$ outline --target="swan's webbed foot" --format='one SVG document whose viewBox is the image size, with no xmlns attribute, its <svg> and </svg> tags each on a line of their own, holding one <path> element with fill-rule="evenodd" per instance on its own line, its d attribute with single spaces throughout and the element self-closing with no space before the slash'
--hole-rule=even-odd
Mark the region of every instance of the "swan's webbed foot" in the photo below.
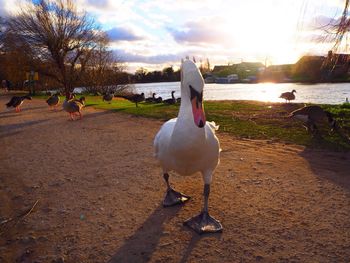
<svg viewBox="0 0 350 263">
<path fill-rule="evenodd" d="M 169 181 L 169 175 L 168 173 L 164 173 L 163 175 L 164 179 L 165 180 L 167 185 L 167 189 L 163 202 L 163 206 L 166 207 L 172 206 L 185 203 L 187 201 L 190 199 L 190 196 L 188 196 L 182 193 L 176 191 L 170 186 Z"/>
<path fill-rule="evenodd" d="M 213 233 L 222 232 L 223 228 L 220 222 L 214 218 L 210 216 L 208 212 L 203 211 L 198 215 L 193 217 L 185 221 L 183 224 L 189 227 L 199 234 L 208 233 Z"/>
<path fill-rule="evenodd" d="M 163 206 L 166 207 L 172 206 L 185 203 L 187 201 L 190 199 L 190 196 L 188 196 L 182 193 L 178 192 L 171 188 L 168 188 L 165 196 L 163 202 Z"/>
</svg>

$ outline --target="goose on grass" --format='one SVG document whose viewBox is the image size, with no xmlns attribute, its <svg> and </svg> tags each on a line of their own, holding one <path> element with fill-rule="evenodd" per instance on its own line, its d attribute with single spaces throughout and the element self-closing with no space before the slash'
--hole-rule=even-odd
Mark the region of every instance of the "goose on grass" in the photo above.
<svg viewBox="0 0 350 263">
<path fill-rule="evenodd" d="M 107 102 L 110 103 L 112 102 L 110 101 L 112 101 L 114 96 L 113 93 L 107 93 L 103 95 L 102 100 Z"/>
<path fill-rule="evenodd" d="M 145 98 L 144 93 L 138 94 L 131 93 L 129 94 L 125 94 L 117 95 L 117 97 L 123 98 L 132 102 L 135 103 L 136 107 L 138 107 L 138 103 L 139 103 L 145 100 Z"/>
<path fill-rule="evenodd" d="M 323 110 L 320 106 L 314 105 L 310 106 L 306 106 L 298 109 L 290 113 L 289 116 L 290 117 L 300 120 L 304 123 L 306 129 L 314 135 L 318 133 L 319 131 L 318 126 L 323 124 L 324 123 L 328 123 L 332 131 L 336 128 L 336 122 L 332 116 L 330 112 Z"/>
<path fill-rule="evenodd" d="M 175 91 L 172 91 L 171 94 L 171 98 L 164 100 L 163 101 L 164 103 L 169 104 L 175 104 L 176 103 L 176 99 L 174 95 Z"/>
</svg>

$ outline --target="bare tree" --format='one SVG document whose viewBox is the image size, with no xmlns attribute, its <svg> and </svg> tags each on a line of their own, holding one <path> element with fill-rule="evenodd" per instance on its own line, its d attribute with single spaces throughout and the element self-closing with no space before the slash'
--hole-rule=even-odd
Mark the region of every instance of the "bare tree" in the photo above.
<svg viewBox="0 0 350 263">
<path fill-rule="evenodd" d="M 17 41 L 29 46 L 35 59 L 38 59 L 44 63 L 46 67 L 40 67 L 40 65 L 33 65 L 34 69 L 45 75 L 54 79 L 63 86 L 66 92 L 71 92 L 81 78 L 92 53 L 101 37 L 99 33 L 99 29 L 93 19 L 89 18 L 85 12 L 81 13 L 78 12 L 72 0 L 59 0 L 55 1 L 47 0 L 40 0 L 38 3 L 22 7 L 21 11 L 14 17 L 10 18 L 7 22 L 7 34 L 11 34 L 16 37 Z"/>
<path fill-rule="evenodd" d="M 105 33 L 101 33 L 99 40 L 98 39 L 96 47 L 92 52 L 90 58 L 86 66 L 87 70 L 84 79 L 85 80 L 84 85 L 87 91 L 91 93 L 95 93 L 100 92 L 105 93 L 109 91 L 116 90 L 118 82 L 118 74 L 121 73 L 124 67 L 123 67 L 122 63 L 111 50 L 108 49 L 109 40 Z"/>
<path fill-rule="evenodd" d="M 339 20 L 333 27 L 334 29 L 335 27 L 335 40 L 334 49 L 337 49 L 341 43 L 346 33 L 350 31 L 350 18 L 348 17 L 349 7 L 349 0 L 345 0 L 344 2 L 344 6 L 342 14 Z"/>
<path fill-rule="evenodd" d="M 350 27 L 349 8 L 350 0 L 344 0 L 344 4 L 341 16 L 339 17 L 331 18 L 329 22 L 326 24 L 319 25 L 318 29 L 322 29 L 325 33 L 317 39 L 321 42 L 327 42 L 332 43 L 334 44 L 332 49 L 333 51 L 337 51 L 347 33 L 350 31 Z"/>
<path fill-rule="evenodd" d="M 19 41 L 17 37 L 13 34 L 7 30 L 5 26 L 3 26 L 2 34 L 0 32 L 0 53 L 1 59 L 0 68 L 0 72 L 3 78 L 11 80 L 14 88 L 22 88 L 25 78 L 25 72 L 29 71 L 30 65 L 38 61 L 33 60 L 33 55 L 30 48 L 25 42 Z"/>
</svg>

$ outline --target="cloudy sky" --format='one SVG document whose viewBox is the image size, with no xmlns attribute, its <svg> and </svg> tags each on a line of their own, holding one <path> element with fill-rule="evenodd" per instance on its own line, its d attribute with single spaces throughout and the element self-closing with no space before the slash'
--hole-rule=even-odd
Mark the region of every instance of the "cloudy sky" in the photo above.
<svg viewBox="0 0 350 263">
<path fill-rule="evenodd" d="M 128 70 L 132 72 L 141 66 L 150 69 L 161 69 L 166 66 L 172 65 L 177 66 L 182 58 L 188 56 L 195 56 L 197 60 L 209 58 L 212 65 L 218 64 L 237 63 L 241 61 L 258 61 L 269 64 L 295 63 L 302 54 L 325 54 L 332 45 L 326 41 L 320 41 L 325 33 L 320 27 L 339 17 L 342 11 L 344 0 L 194 0 L 93 0 L 75 0 L 78 8 L 86 11 L 95 18 L 111 39 L 111 47 L 122 60 L 126 62 Z M 15 10 L 19 4 L 14 1 L 6 0 L 0 0 L 0 15 L 5 16 Z"/>
</svg>

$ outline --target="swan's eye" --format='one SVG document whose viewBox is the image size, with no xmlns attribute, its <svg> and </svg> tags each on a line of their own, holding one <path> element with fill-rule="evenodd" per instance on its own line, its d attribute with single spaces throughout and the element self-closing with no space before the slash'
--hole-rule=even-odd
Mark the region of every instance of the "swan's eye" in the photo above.
<svg viewBox="0 0 350 263">
<path fill-rule="evenodd" d="M 190 85 L 189 86 L 190 90 L 191 100 L 195 98 L 196 96 L 197 98 L 197 93 L 195 89 Z"/>
<path fill-rule="evenodd" d="M 197 99 L 197 103 L 200 102 L 198 103 L 202 103 L 203 99 L 203 91 L 200 93 L 194 89 L 190 84 L 189 86 L 191 95 L 191 99 L 192 101 L 195 97 Z"/>
</svg>

